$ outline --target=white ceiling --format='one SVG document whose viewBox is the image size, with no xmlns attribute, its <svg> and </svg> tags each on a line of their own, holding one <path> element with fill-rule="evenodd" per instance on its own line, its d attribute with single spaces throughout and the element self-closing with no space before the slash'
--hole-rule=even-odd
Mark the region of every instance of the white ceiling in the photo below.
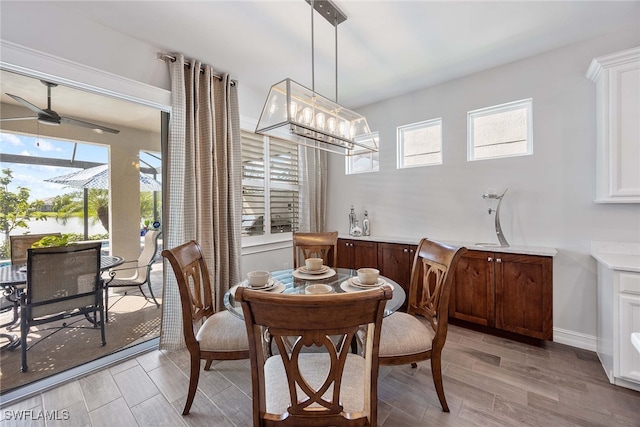
<svg viewBox="0 0 640 427">
<path fill-rule="evenodd" d="M 602 35 L 624 25 L 637 25 L 640 21 L 640 2 L 553 1 L 533 2 L 441 1 L 379 1 L 335 0 L 336 4 L 349 18 L 338 27 L 338 58 L 339 102 L 354 109 L 373 102 L 514 61 L 549 50 Z M 209 64 L 240 82 L 240 90 L 266 96 L 269 86 L 289 76 L 305 86 L 311 86 L 311 61 L 310 6 L 303 0 L 274 1 L 264 0 L 243 1 L 68 1 L 54 2 L 58 6 L 157 47 L 160 52 L 180 52 Z M 335 60 L 333 27 L 315 14 L 315 89 L 329 98 L 334 98 Z M 36 81 L 33 93 L 21 92 L 3 83 L 2 92 L 14 93 L 38 105 L 46 103 L 46 90 Z M 241 102 L 241 115 L 257 118 L 261 104 Z M 94 112 L 83 109 L 57 112 L 89 120 Z M 56 88 L 60 108 L 64 105 L 61 88 Z"/>
</svg>

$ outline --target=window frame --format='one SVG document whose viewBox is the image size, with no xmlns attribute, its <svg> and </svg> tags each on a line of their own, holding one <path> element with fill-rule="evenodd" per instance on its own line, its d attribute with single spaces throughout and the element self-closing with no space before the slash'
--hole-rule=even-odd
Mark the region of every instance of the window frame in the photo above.
<svg viewBox="0 0 640 427">
<path fill-rule="evenodd" d="M 531 155 L 533 154 L 533 98 L 527 98 L 519 100 L 473 110 L 467 112 L 467 161 L 477 161 L 516 157 Z M 477 158 L 475 154 L 474 131 L 474 118 L 479 117 L 485 117 L 491 115 L 498 114 L 521 109 L 526 109 L 526 148 L 525 152 L 494 156 Z"/>
<path fill-rule="evenodd" d="M 442 117 L 440 117 L 422 121 L 399 126 L 397 128 L 397 137 L 396 144 L 397 152 L 396 165 L 397 169 L 405 169 L 419 167 L 424 167 L 442 165 L 444 160 L 443 133 L 443 121 Z M 404 144 L 404 132 L 414 130 L 427 128 L 436 126 L 440 126 L 440 131 L 439 146 L 440 160 L 437 162 L 433 162 L 411 165 L 405 165 Z M 425 155 L 430 153 L 421 153 Z"/>
</svg>

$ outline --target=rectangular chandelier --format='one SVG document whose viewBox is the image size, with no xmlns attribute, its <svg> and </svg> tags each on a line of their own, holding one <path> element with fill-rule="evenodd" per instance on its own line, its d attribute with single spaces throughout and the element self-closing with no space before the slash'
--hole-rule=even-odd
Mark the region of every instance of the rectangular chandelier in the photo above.
<svg viewBox="0 0 640 427">
<path fill-rule="evenodd" d="M 306 146 L 343 155 L 350 155 L 367 151 L 378 151 L 378 146 L 372 135 L 366 120 L 362 115 L 350 110 L 294 81 L 288 78 L 271 87 L 256 128 L 256 133 L 283 137 L 283 131 L 298 136 L 296 143 Z"/>
</svg>

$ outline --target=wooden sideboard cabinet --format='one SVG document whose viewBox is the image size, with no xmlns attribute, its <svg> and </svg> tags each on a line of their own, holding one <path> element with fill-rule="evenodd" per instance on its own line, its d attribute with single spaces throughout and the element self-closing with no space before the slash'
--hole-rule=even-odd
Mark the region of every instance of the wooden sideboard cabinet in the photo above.
<svg viewBox="0 0 640 427">
<path fill-rule="evenodd" d="M 344 239 L 340 238 L 337 243 L 338 247 L 337 254 L 338 259 L 337 263 L 339 268 L 343 268 L 356 269 L 366 267 L 377 268 L 377 242 L 365 241 L 354 239 Z"/>
<path fill-rule="evenodd" d="M 406 294 L 408 295 L 409 289 L 411 271 L 414 258 L 417 247 L 416 245 L 412 245 L 392 243 L 378 243 L 377 260 L 378 269 L 380 270 L 380 274 L 393 280 L 404 288 Z M 406 310 L 407 304 L 406 300 L 400 310 Z"/>
<path fill-rule="evenodd" d="M 514 254 L 471 250 L 461 258 L 456 271 L 450 298 L 450 317 L 539 339 L 552 340 L 553 323 L 552 318 L 552 257 L 545 256 Z"/>
</svg>

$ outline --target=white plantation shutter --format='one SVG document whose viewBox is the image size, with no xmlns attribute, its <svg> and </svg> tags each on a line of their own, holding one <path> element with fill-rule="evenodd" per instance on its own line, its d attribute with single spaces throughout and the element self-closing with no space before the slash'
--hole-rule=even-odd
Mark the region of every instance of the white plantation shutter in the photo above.
<svg viewBox="0 0 640 427">
<path fill-rule="evenodd" d="M 266 212 L 266 204 L 264 187 L 265 167 L 264 142 L 262 136 L 247 132 L 242 131 L 241 135 L 242 147 L 242 236 L 257 235 L 261 235 L 265 233 L 264 224 L 264 220 Z"/>
<path fill-rule="evenodd" d="M 270 137 L 266 137 L 242 131 L 243 190 L 242 237 L 297 231 L 298 227 L 299 207 L 298 182 L 298 156 L 297 145 L 288 141 Z"/>
</svg>

